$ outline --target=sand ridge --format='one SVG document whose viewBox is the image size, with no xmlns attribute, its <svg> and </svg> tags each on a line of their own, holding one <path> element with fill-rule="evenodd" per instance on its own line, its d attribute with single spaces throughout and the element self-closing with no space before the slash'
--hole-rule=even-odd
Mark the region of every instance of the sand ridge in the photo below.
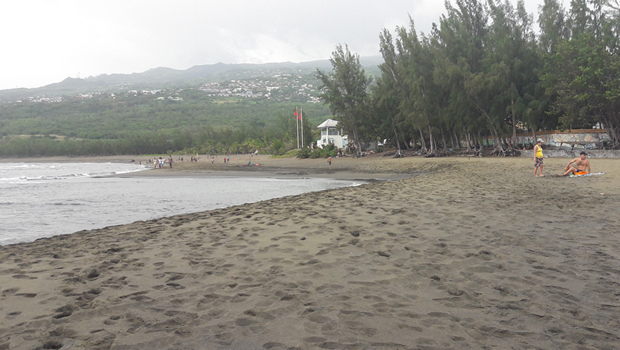
<svg viewBox="0 0 620 350">
<path fill-rule="evenodd" d="M 593 161 L 593 170 L 609 172 L 606 176 L 583 178 L 533 178 L 529 159 L 413 159 L 399 160 L 371 160 L 354 171 L 408 171 L 423 170 L 424 175 L 400 180 L 300 195 L 218 210 L 183 215 L 38 240 L 34 242 L 0 247 L 0 349 L 64 348 L 79 349 L 497 349 L 615 349 L 620 342 L 620 209 L 619 160 Z M 565 160 L 549 160 L 547 167 L 560 167 Z"/>
</svg>

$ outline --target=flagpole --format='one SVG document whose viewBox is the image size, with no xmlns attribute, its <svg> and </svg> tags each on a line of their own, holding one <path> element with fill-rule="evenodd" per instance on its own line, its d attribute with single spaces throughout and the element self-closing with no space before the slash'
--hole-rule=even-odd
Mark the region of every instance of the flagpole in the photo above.
<svg viewBox="0 0 620 350">
<path fill-rule="evenodd" d="M 296 123 L 297 141 L 297 149 L 299 149 L 299 120 L 298 116 L 297 107 L 296 108 L 295 115 Z"/>
<path fill-rule="evenodd" d="M 304 135 L 303 118 L 303 105 L 301 108 L 300 119 L 301 123 L 301 146 L 303 149 L 304 145 Z"/>
</svg>

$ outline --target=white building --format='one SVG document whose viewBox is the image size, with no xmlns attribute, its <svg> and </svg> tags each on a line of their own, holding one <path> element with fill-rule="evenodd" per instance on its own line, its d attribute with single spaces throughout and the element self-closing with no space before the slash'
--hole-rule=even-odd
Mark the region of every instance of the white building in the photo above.
<svg viewBox="0 0 620 350">
<path fill-rule="evenodd" d="M 321 130 L 321 139 L 317 141 L 317 147 L 322 148 L 330 143 L 333 144 L 340 149 L 347 147 L 348 139 L 348 135 L 340 135 L 340 132 L 337 127 L 338 121 L 328 119 L 317 127 Z"/>
</svg>

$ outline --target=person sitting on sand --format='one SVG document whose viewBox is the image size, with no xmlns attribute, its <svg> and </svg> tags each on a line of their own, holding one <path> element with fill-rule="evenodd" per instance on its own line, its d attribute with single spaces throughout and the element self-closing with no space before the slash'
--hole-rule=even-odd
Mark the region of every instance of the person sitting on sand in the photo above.
<svg viewBox="0 0 620 350">
<path fill-rule="evenodd" d="M 544 177 L 543 172 L 543 153 L 542 146 L 543 140 L 539 138 L 537 141 L 537 145 L 535 146 L 534 147 L 533 151 L 534 155 L 535 165 L 534 175 L 537 177 Z M 540 168 L 539 174 L 540 173 L 538 176 L 537 173 Z"/>
<path fill-rule="evenodd" d="M 583 175 L 590 174 L 591 170 L 590 166 L 589 159 L 587 159 L 587 153 L 584 151 L 582 151 L 579 158 L 572 159 L 567 165 L 564 170 L 564 174 L 557 174 L 560 176 L 564 176 L 572 174 L 577 175 Z"/>
</svg>

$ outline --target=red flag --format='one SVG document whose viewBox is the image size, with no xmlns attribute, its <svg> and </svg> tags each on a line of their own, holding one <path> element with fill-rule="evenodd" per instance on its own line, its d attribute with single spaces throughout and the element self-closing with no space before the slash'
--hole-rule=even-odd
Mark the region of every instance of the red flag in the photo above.
<svg viewBox="0 0 620 350">
<path fill-rule="evenodd" d="M 298 116 L 298 111 L 296 110 L 294 114 L 296 116 Z"/>
</svg>

